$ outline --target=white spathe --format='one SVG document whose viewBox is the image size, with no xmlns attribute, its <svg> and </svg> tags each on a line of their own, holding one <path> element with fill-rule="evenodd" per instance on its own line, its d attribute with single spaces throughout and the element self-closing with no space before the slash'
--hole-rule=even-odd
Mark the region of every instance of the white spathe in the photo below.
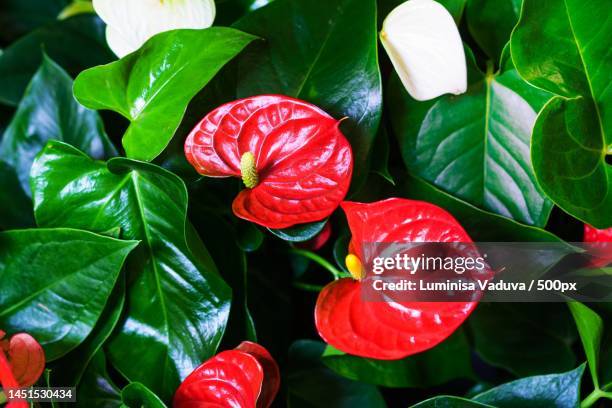
<svg viewBox="0 0 612 408">
<path fill-rule="evenodd" d="M 414 99 L 422 101 L 432 99 L 446 93 L 457 94 L 465 93 L 467 86 L 467 72 L 465 56 L 461 38 L 456 25 L 450 13 L 440 4 L 433 0 L 408 0 L 397 7 L 385 18 L 380 36 L 382 43 L 405 88 Z"/>
<path fill-rule="evenodd" d="M 183 29 L 187 28 L 198 29 L 210 27 L 214 21 L 215 13 L 215 5 L 214 0 L 93 0 L 93 5 L 96 12 L 107 25 L 106 34 L 108 45 L 117 56 L 122 57 L 138 49 L 150 38 L 159 33 L 175 29 Z"/>
</svg>

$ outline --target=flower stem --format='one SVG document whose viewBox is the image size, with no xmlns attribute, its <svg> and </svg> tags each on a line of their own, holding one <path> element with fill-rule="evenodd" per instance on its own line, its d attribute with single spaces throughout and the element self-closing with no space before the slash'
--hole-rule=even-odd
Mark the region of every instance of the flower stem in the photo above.
<svg viewBox="0 0 612 408">
<path fill-rule="evenodd" d="M 300 249 L 294 248 L 290 250 L 290 252 L 297 255 L 302 256 L 309 259 L 313 261 L 328 271 L 332 274 L 335 280 L 337 280 L 347 275 L 340 271 L 336 268 L 329 262 L 320 256 L 311 251 Z"/>
<path fill-rule="evenodd" d="M 0 404 L 5 404 L 3 403 L 7 402 L 7 398 L 5 394 L 3 393 L 5 392 L 0 392 Z"/>
<path fill-rule="evenodd" d="M 297 282 L 293 282 L 293 286 L 296 288 L 306 291 L 311 292 L 320 292 L 323 288 L 323 286 L 305 283 L 303 282 L 295 281 Z"/>
<path fill-rule="evenodd" d="M 598 388 L 597 388 L 583 400 L 580 405 L 580 408 L 588 408 L 592 406 L 602 397 L 609 399 L 612 399 L 612 392 L 605 392 Z"/>
</svg>

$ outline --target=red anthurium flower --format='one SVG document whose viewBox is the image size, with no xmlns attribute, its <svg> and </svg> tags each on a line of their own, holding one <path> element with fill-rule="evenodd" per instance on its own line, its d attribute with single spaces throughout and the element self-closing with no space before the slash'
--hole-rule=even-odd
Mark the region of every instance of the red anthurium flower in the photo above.
<svg viewBox="0 0 612 408">
<path fill-rule="evenodd" d="M 235 349 L 222 352 L 211 358 L 194 370 L 183 382 L 178 389 L 174 397 L 173 404 L 174 408 L 217 407 L 266 408 L 270 406 L 278 391 L 280 384 L 280 375 L 278 366 L 267 350 L 256 343 L 244 341 Z"/>
<path fill-rule="evenodd" d="M 594 253 L 599 259 L 592 261 L 592 265 L 596 267 L 602 267 L 607 265 L 612 262 L 612 228 L 604 229 L 598 229 L 586 224 L 584 226 L 584 236 L 583 241 L 586 243 L 590 243 L 594 244 L 592 249 Z"/>
<path fill-rule="evenodd" d="M 473 242 L 453 216 L 437 206 L 425 202 L 396 198 L 368 204 L 345 202 L 341 205 L 347 217 L 352 236 L 346 261 L 347 267 L 355 279 L 347 278 L 336 280 L 325 287 L 319 295 L 315 310 L 315 323 L 320 336 L 329 344 L 346 353 L 378 359 L 399 359 L 433 347 L 445 339 L 459 327 L 476 306 L 476 302 L 365 302 L 360 298 L 360 280 L 363 276 L 363 261 L 362 243 L 461 242 Z"/>
<path fill-rule="evenodd" d="M 4 338 L 6 332 L 0 331 L 0 383 L 3 388 L 13 388 L 28 387 L 34 384 L 42 374 L 45 366 L 45 357 L 43 349 L 37 341 L 31 336 L 25 333 L 20 333 L 12 336 L 9 340 Z M 21 408 L 30 406 L 26 401 L 11 401 L 6 408 Z"/>
<path fill-rule="evenodd" d="M 241 177 L 247 188 L 240 192 L 233 203 L 233 211 L 239 217 L 270 228 L 285 228 L 296 224 L 317 221 L 329 216 L 341 202 L 348 190 L 352 172 L 352 154 L 350 145 L 339 129 L 339 122 L 317 107 L 300 100 L 278 95 L 262 95 L 234 101 L 221 106 L 208 114 L 192 131 L 185 142 L 185 153 L 188 160 L 200 174 L 212 177 Z"/>
</svg>

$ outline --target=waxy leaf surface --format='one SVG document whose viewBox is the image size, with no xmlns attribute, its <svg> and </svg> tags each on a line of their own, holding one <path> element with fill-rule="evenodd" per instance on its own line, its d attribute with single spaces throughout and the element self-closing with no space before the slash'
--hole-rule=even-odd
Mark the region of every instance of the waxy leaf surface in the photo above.
<svg viewBox="0 0 612 408">
<path fill-rule="evenodd" d="M 101 120 L 96 112 L 86 109 L 75 100 L 72 94 L 72 81 L 65 71 L 46 56 L 41 66 L 33 78 L 19 106 L 0 143 L 0 158 L 14 168 L 24 193 L 30 196 L 29 176 L 30 168 L 35 157 L 49 140 L 59 140 L 75 146 L 95 158 L 99 159 L 115 155 L 116 151 L 106 134 Z"/>
<path fill-rule="evenodd" d="M 606 157 L 612 145 L 612 97 L 609 74 L 612 70 L 609 34 L 612 29 L 608 0 L 551 0 L 544 3 L 536 0 L 524 0 L 521 17 L 511 37 L 512 56 L 520 75 L 534 85 L 557 95 L 541 110 L 534 127 L 531 153 L 533 165 L 538 181 L 551 200 L 569 214 L 598 228 L 612 227 L 612 166 L 606 163 Z"/>
<path fill-rule="evenodd" d="M 56 229 L 17 230 L 0 233 L 0 278 L 3 288 L 0 294 L 0 326 L 9 333 L 26 332 L 33 336 L 44 348 L 47 360 L 51 361 L 57 359 L 76 347 L 89 335 L 101 314 L 127 256 L 138 243 L 133 241 L 121 241 L 84 231 L 60 228 Z"/>
<path fill-rule="evenodd" d="M 75 75 L 86 68 L 107 63 L 115 58 L 106 45 L 104 37 L 104 24 L 96 15 L 82 15 L 49 24 L 29 33 L 13 43 L 0 54 L 0 103 L 11 105 L 17 105 L 25 91 L 28 84 L 43 60 L 43 51 L 68 71 L 71 75 Z"/>
<path fill-rule="evenodd" d="M 475 308 L 476 302 L 366 302 L 361 299 L 361 283 L 348 277 L 330 283 L 319 294 L 315 311 L 315 321 L 318 332 L 327 343 L 344 352 L 364 357 L 389 360 L 398 359 L 432 348 L 452 334 Z M 365 266 L 363 245 L 367 243 L 455 242 L 470 243 L 471 239 L 455 219 L 443 209 L 429 203 L 396 198 L 368 204 L 345 202 L 342 206 L 347 216 L 352 237 L 348 252 L 355 254 Z"/>
<path fill-rule="evenodd" d="M 429 102 L 416 102 L 403 91 L 395 76 L 389 83 L 389 104 L 393 129 L 399 141 L 404 162 L 411 172 L 451 194 L 484 209 L 528 224 L 542 226 L 546 224 L 552 205 L 537 183 L 530 161 L 530 141 L 532 128 L 538 111 L 548 98 L 548 94 L 533 87 L 520 78 L 512 64 L 507 49 L 502 58 L 502 66 L 499 72 L 481 73 L 475 65 L 473 58 L 468 54 L 468 64 L 469 86 L 467 92 L 458 96 L 444 96 Z"/>
<path fill-rule="evenodd" d="M 106 163 L 93 160 L 76 149 L 58 142 L 51 142 L 33 165 L 32 176 L 36 218 L 39 225 L 70 226 L 105 232 L 119 226 L 122 238 L 137 239 L 143 241 L 138 251 L 128 261 L 127 270 L 129 279 L 126 317 L 109 343 L 108 354 L 115 367 L 130 380 L 141 382 L 164 399 L 169 399 L 181 380 L 186 376 L 203 360 L 215 352 L 224 329 L 228 315 L 230 292 L 217 273 L 213 263 L 202 263 L 204 252 L 195 257 L 186 244 L 186 229 L 187 191 L 181 180 L 176 176 L 154 165 L 121 158 L 112 159 Z M 206 251 L 202 244 L 199 250 Z"/>
<path fill-rule="evenodd" d="M 95 67 L 80 74 L 75 81 L 74 94 L 81 103 L 89 108 L 113 110 L 129 120 L 130 124 L 123 138 L 123 145 L 128 157 L 148 161 L 158 156 L 171 140 L 182 119 L 189 102 L 214 76 L 219 70 L 253 40 L 254 36 L 230 28 L 214 27 L 202 30 L 176 30 L 159 34 L 147 41 L 140 49 L 120 60 L 104 66 Z"/>
<path fill-rule="evenodd" d="M 232 209 L 237 216 L 270 228 L 284 228 L 297 224 L 319 221 L 328 216 L 336 209 L 348 191 L 353 167 L 351 147 L 339 129 L 339 122 L 315 106 L 295 99 L 276 95 L 261 95 L 235 101 L 221 106 L 210 113 L 195 127 L 185 142 L 185 153 L 188 160 L 200 174 L 213 177 L 242 177 L 241 160 L 244 154 L 251 153 L 254 157 L 254 166 L 259 178 L 256 186 L 242 190 L 233 202 Z"/>
<path fill-rule="evenodd" d="M 565 408 L 574 408 L 580 406 L 580 387 L 582 375 L 584 371 L 584 364 L 575 369 L 564 373 L 527 377 L 501 385 L 476 396 L 472 399 L 478 402 L 501 408 L 528 407 Z"/>
<path fill-rule="evenodd" d="M 322 108 L 336 118 L 349 117 L 342 125 L 343 132 L 347 135 L 355 154 L 355 185 L 359 184 L 367 174 L 370 153 L 380 120 L 382 105 L 382 93 L 377 50 L 376 5 L 374 0 L 332 0 L 323 2 L 319 0 L 275 0 L 270 4 L 253 12 L 234 24 L 237 28 L 262 37 L 265 41 L 249 49 L 239 60 L 239 70 L 238 97 L 272 93 L 283 94 L 310 102 Z"/>
</svg>

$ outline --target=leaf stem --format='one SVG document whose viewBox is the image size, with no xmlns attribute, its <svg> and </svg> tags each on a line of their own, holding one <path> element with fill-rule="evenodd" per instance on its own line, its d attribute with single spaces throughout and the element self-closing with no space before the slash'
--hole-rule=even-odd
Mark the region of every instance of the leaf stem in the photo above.
<svg viewBox="0 0 612 408">
<path fill-rule="evenodd" d="M 602 397 L 609 399 L 612 399 L 612 392 L 601 391 L 603 390 L 597 388 L 583 400 L 580 405 L 580 408 L 588 408 L 592 406 Z"/>
<path fill-rule="evenodd" d="M 332 274 L 335 280 L 337 280 L 345 276 L 345 274 L 336 268 L 329 262 L 320 256 L 311 251 L 295 248 L 291 248 L 290 252 L 297 255 L 302 256 L 313 261 L 328 271 Z"/>
<path fill-rule="evenodd" d="M 323 286 L 305 283 L 304 282 L 296 281 L 297 282 L 293 282 L 293 286 L 296 288 L 306 291 L 313 292 L 320 292 L 323 288 Z"/>
</svg>

